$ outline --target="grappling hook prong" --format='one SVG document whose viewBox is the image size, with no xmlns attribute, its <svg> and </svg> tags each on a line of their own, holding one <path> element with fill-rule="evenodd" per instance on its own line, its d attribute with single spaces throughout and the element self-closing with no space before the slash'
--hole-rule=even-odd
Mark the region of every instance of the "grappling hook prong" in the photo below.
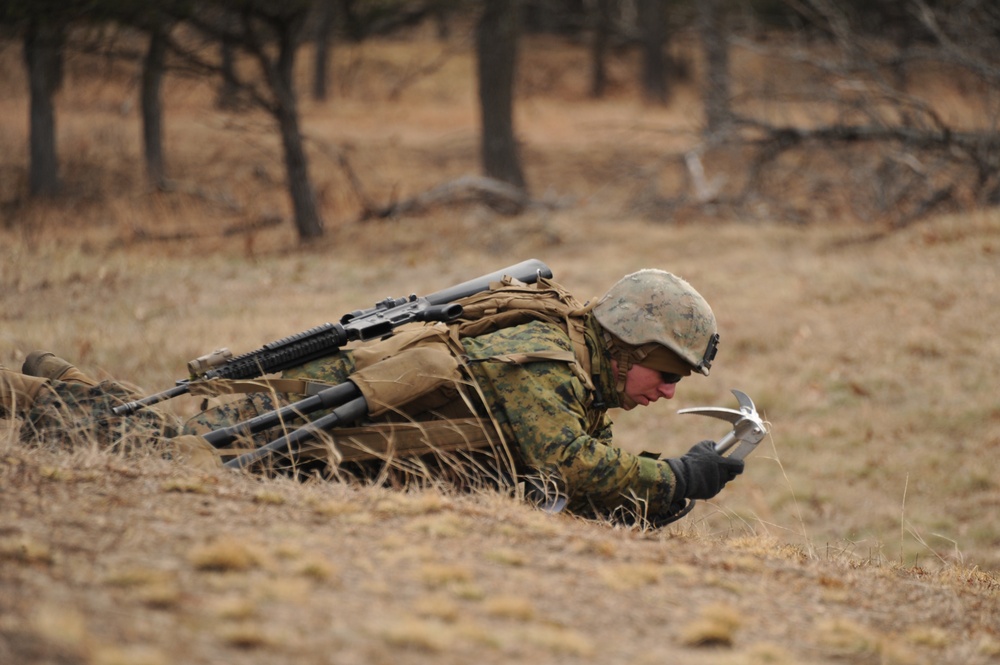
<svg viewBox="0 0 1000 665">
<path fill-rule="evenodd" d="M 766 426 L 758 414 L 751 398 L 740 390 L 731 390 L 740 405 L 740 410 L 718 407 L 697 407 L 678 410 L 679 414 L 691 413 L 708 416 L 724 420 L 733 424 L 733 430 L 715 444 L 716 451 L 722 454 L 739 444 L 730 456 L 736 459 L 743 459 L 752 452 L 767 433 Z"/>
</svg>

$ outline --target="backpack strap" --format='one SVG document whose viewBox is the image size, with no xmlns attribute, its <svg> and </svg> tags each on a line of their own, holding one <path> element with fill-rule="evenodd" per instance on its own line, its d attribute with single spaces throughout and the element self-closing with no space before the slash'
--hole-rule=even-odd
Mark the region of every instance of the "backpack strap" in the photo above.
<svg viewBox="0 0 1000 665">
<path fill-rule="evenodd" d="M 194 381 L 190 383 L 190 394 L 199 396 L 212 397 L 231 394 L 272 392 L 295 395 L 312 396 L 327 388 L 332 387 L 330 383 L 300 379 L 272 378 L 263 378 L 251 380 L 214 379 Z"/>
<path fill-rule="evenodd" d="M 529 285 L 507 276 L 500 281 L 492 283 L 489 290 L 458 301 L 463 306 L 463 314 L 448 326 L 455 343 L 464 337 L 473 337 L 534 321 L 542 321 L 557 325 L 570 336 L 573 352 L 538 352 L 471 359 L 466 357 L 467 362 L 493 361 L 520 364 L 541 361 L 566 362 L 589 391 L 594 391 L 590 351 L 586 342 L 586 317 L 593 305 L 583 305 L 563 287 L 552 280 L 540 277 L 534 284 Z"/>
</svg>

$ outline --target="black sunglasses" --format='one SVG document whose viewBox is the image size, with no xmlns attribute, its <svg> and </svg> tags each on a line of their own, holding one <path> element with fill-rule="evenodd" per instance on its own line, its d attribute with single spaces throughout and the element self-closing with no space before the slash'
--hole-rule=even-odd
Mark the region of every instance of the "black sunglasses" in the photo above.
<svg viewBox="0 0 1000 665">
<path fill-rule="evenodd" d="M 684 377 L 680 375 L 672 373 L 664 372 L 660 372 L 661 380 L 663 383 L 670 384 L 675 384 L 679 382 Z"/>
</svg>

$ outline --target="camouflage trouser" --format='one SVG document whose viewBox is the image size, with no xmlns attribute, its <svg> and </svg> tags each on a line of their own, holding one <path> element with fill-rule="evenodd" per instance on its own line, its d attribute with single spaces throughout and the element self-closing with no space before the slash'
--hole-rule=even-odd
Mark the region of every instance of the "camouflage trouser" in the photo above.
<svg viewBox="0 0 1000 665">
<path fill-rule="evenodd" d="M 289 399 L 277 393 L 251 393 L 227 403 L 219 405 L 203 411 L 189 419 L 183 426 L 183 433 L 203 435 L 214 430 L 234 425 L 278 409 L 289 403 Z M 271 430 L 253 435 L 253 440 L 258 447 L 282 435 L 280 431 Z"/>
<path fill-rule="evenodd" d="M 155 410 L 147 408 L 125 417 L 113 415 L 112 408 L 126 402 L 136 399 L 140 396 L 113 381 L 105 381 L 94 387 L 55 380 L 51 382 L 51 390 L 42 390 L 24 418 L 20 433 L 23 441 L 43 446 L 67 449 L 96 444 L 100 447 L 129 452 L 154 448 L 165 438 L 176 436 L 179 428 L 170 417 Z"/>
</svg>

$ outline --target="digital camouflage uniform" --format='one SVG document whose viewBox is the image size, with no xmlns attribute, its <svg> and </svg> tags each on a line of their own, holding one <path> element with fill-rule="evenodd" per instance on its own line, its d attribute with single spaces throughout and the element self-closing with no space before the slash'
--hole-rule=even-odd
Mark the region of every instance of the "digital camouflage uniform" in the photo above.
<svg viewBox="0 0 1000 665">
<path fill-rule="evenodd" d="M 610 514 L 617 510 L 640 513 L 654 522 L 669 515 L 675 483 L 670 466 L 664 461 L 630 453 L 612 444 L 611 422 L 606 409 L 620 406 L 608 354 L 598 341 L 600 333 L 595 320 L 587 316 L 587 346 L 591 357 L 593 389 L 589 389 L 570 362 L 539 360 L 517 363 L 496 359 L 558 351 L 570 356 L 574 350 L 569 335 L 557 325 L 536 321 L 461 340 L 466 354 L 465 362 L 482 394 L 476 401 L 477 414 L 492 419 L 515 455 L 520 469 L 534 471 L 558 483 L 560 491 L 569 499 L 569 509 L 580 514 Z M 187 424 L 189 432 L 203 432 L 251 418 L 276 407 L 268 395 L 257 394 L 198 415 Z M 335 384 L 345 381 L 355 371 L 351 350 L 347 350 L 285 372 L 283 377 L 311 379 Z M 254 444 L 261 445 L 277 437 L 273 432 L 258 435 Z M 406 417 L 431 418 L 426 412 L 408 413 Z M 435 414 L 448 410 L 438 407 Z"/>
<path fill-rule="evenodd" d="M 127 451 L 154 448 L 165 439 L 176 436 L 181 428 L 173 419 L 153 409 L 144 409 L 128 417 L 119 417 L 112 414 L 113 407 L 138 398 L 136 393 L 114 381 L 104 381 L 94 386 L 85 385 L 81 383 L 52 380 L 48 390 L 41 391 L 24 417 L 20 432 L 22 440 L 43 441 L 47 444 L 68 449 L 85 442 L 96 442 L 111 449 Z"/>
<path fill-rule="evenodd" d="M 687 375 L 693 370 L 707 374 L 718 338 L 710 308 L 692 288 L 667 273 L 643 270 L 622 280 L 591 310 L 570 299 L 572 315 L 536 318 L 510 326 L 508 322 L 461 337 L 455 324 L 405 325 L 387 339 L 360 345 L 285 371 L 282 377 L 335 385 L 352 379 L 357 383 L 383 347 L 389 349 L 415 331 L 433 332 L 431 342 L 449 350 L 445 355 L 466 378 L 452 381 L 433 394 L 398 403 L 385 412 L 370 408 L 376 416 L 334 432 L 334 439 L 349 429 L 376 429 L 387 421 L 427 423 L 471 416 L 487 424 L 489 443 L 498 438 L 512 456 L 516 474 L 531 473 L 557 488 L 571 510 L 581 514 L 645 518 L 654 524 L 667 521 L 685 502 L 677 486 L 691 488 L 691 478 L 687 469 L 680 480 L 668 460 L 633 454 L 613 445 L 608 408 L 629 407 L 622 389 L 627 369 L 634 363 Z M 302 398 L 262 390 L 206 410 L 180 426 L 150 407 L 126 417 L 110 416 L 112 407 L 137 397 L 118 383 L 108 382 L 92 387 L 55 381 L 25 417 L 24 434 L 64 443 L 80 433 L 108 445 L 127 448 L 182 434 L 199 434 L 242 422 Z M 680 295 L 657 290 L 649 297 L 648 274 L 658 281 L 669 277 L 668 288 L 680 283 Z M 258 432 L 250 443 L 256 447 L 277 439 L 282 431 Z M 652 356 L 664 345 L 677 355 L 664 366 Z M 517 292 L 519 300 L 534 302 L 535 295 Z M 624 346 L 608 334 L 609 329 L 623 336 Z M 612 368 L 612 357 L 618 364 L 617 375 Z"/>
<path fill-rule="evenodd" d="M 570 510 L 582 513 L 594 512 L 606 514 L 620 508 L 639 511 L 654 521 L 668 514 L 673 499 L 674 479 L 671 469 L 665 462 L 629 453 L 612 444 L 611 422 L 605 410 L 620 406 L 609 359 L 601 346 L 592 343 L 597 334 L 595 323 L 590 320 L 588 341 L 592 362 L 595 391 L 588 390 L 579 377 L 567 363 L 546 361 L 517 364 L 485 361 L 472 363 L 471 368 L 507 441 L 512 442 L 525 465 L 557 479 L 568 497 Z M 551 349 L 572 350 L 569 338 L 557 325 L 535 322 L 462 341 L 472 359 Z"/>
</svg>

